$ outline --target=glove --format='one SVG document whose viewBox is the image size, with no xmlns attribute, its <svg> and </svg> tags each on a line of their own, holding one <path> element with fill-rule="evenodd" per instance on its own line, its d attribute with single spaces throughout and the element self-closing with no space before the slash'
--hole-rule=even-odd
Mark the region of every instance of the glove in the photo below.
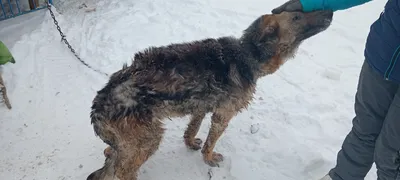
<svg viewBox="0 0 400 180">
<path fill-rule="evenodd" d="M 15 60 L 11 53 L 3 42 L 0 41 L 0 65 L 3 65 L 7 63 L 13 63 L 14 65 L 15 61 Z"/>
<path fill-rule="evenodd" d="M 303 9 L 302 5 L 300 1 L 301 0 L 289 0 L 289 1 L 278 7 L 272 10 L 273 15 L 274 14 L 278 14 L 284 11 L 289 11 L 287 12 L 296 11 L 302 11 Z"/>
</svg>

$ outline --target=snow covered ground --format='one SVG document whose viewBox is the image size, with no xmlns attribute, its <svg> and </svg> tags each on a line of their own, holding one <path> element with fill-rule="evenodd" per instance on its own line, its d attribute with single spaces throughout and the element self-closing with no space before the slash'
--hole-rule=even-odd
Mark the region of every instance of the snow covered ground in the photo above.
<svg viewBox="0 0 400 180">
<path fill-rule="evenodd" d="M 218 142 L 216 150 L 226 156 L 220 168 L 212 168 L 213 180 L 315 180 L 324 175 L 335 163 L 335 158 L 343 139 L 350 129 L 353 115 L 353 102 L 360 68 L 363 61 L 364 44 L 370 25 L 383 9 L 385 1 L 374 1 L 368 4 L 335 14 L 332 26 L 325 32 L 306 41 L 301 47 L 296 58 L 284 65 L 278 72 L 259 81 L 256 97 L 250 108 L 234 118 L 227 130 Z M 84 66 L 76 59 L 62 42 L 48 11 L 43 10 L 0 22 L 0 39 L 7 44 L 18 63 L 5 65 L 1 69 L 13 108 L 10 112 L 2 103 L 0 109 L 0 145 L 2 152 L 0 158 L 0 180 L 72 180 L 85 179 L 88 174 L 102 166 L 104 159 L 102 152 L 106 146 L 99 138 L 95 137 L 89 118 L 91 102 L 96 92 L 106 83 L 107 79 Z M 117 1 L 95 0 L 56 0 L 56 16 L 69 41 L 84 60 L 94 67 L 110 74 L 121 68 L 124 62 L 129 62 L 135 52 L 152 45 L 159 45 L 227 35 L 238 36 L 254 19 L 281 4 L 285 0 L 221 0 L 217 1 L 179 0 L 121 0 Z M 203 163 L 200 152 L 192 152 L 186 149 L 182 140 L 183 132 L 188 122 L 186 118 L 166 122 L 167 132 L 159 150 L 141 169 L 140 180 L 208 180 L 209 166 Z M 207 115 L 198 136 L 205 139 L 210 121 Z M 78 7 L 84 2 L 91 7 L 96 7 L 96 11 L 88 13 Z M 374 166 L 367 179 L 376 179 Z M 254 134 L 249 131 L 252 125 L 260 130 Z"/>
</svg>

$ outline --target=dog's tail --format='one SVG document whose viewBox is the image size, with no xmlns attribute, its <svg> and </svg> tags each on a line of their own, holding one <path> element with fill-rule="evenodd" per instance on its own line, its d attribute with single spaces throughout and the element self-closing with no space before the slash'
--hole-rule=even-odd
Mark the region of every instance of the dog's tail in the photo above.
<svg viewBox="0 0 400 180">
<path fill-rule="evenodd" d="M 102 90 L 98 91 L 96 96 L 93 100 L 90 113 L 91 123 L 93 125 L 95 133 L 98 136 L 106 143 L 112 146 L 113 140 L 106 137 L 102 137 L 103 132 L 108 130 L 109 126 L 113 124 L 123 123 L 123 121 L 127 119 L 130 121 L 138 121 L 140 113 L 138 109 L 140 104 L 136 101 L 138 89 L 134 87 L 129 84 L 128 80 L 123 83 L 113 82 L 114 84 L 110 83 L 103 88 Z"/>
<path fill-rule="evenodd" d="M 133 101 L 135 94 L 135 88 L 132 88 L 133 82 L 131 79 L 131 75 L 133 72 L 133 68 L 128 68 L 127 63 L 124 63 L 122 69 L 114 73 L 110 76 L 109 81 L 101 90 L 97 91 L 97 94 L 93 100 L 91 108 L 92 110 L 90 114 L 91 121 L 92 125 L 95 122 L 116 119 L 115 116 L 123 114 L 126 108 L 133 108 L 126 106 L 130 106 L 134 103 Z M 129 91 L 125 89 L 131 90 Z"/>
<path fill-rule="evenodd" d="M 111 139 L 108 138 L 103 135 L 104 133 L 104 125 L 107 124 L 106 121 L 109 120 L 107 113 L 106 114 L 107 107 L 102 100 L 105 98 L 103 94 L 98 94 L 93 101 L 93 103 L 91 109 L 92 109 L 90 113 L 91 123 L 93 126 L 95 135 L 100 137 L 105 143 L 111 146 L 114 144 Z"/>
</svg>

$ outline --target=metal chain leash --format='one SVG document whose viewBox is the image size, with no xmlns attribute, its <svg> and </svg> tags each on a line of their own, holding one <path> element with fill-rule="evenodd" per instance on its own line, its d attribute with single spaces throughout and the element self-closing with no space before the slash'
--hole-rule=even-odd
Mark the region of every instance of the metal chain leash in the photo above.
<svg viewBox="0 0 400 180">
<path fill-rule="evenodd" d="M 51 4 L 47 1 L 47 8 L 49 11 L 53 20 L 54 20 L 54 23 L 61 36 L 61 41 L 65 41 L 64 42 L 68 47 L 77 59 L 83 64 L 89 68 L 95 71 L 108 77 L 109 75 L 106 73 L 102 72 L 99 70 L 95 69 L 88 64 L 80 58 L 76 52 L 69 43 L 64 34 L 61 30 L 60 25 L 59 27 L 58 22 L 55 18 L 55 16 L 51 8 Z"/>
</svg>

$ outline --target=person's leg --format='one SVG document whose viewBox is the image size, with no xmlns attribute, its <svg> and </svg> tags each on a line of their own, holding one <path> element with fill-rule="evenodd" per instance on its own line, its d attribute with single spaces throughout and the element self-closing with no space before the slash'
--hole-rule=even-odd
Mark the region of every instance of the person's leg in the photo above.
<svg viewBox="0 0 400 180">
<path fill-rule="evenodd" d="M 376 142 L 374 161 L 376 165 L 377 169 L 378 180 L 400 180 L 400 118 L 400 90 L 398 90 L 395 96 L 387 114 L 380 134 Z"/>
<path fill-rule="evenodd" d="M 384 120 L 394 96 L 398 88 L 398 84 L 390 81 L 385 81 L 382 76 L 372 69 L 368 63 L 364 61 L 360 75 L 356 94 L 354 107 L 356 116 L 353 119 L 353 125 L 352 129 L 346 137 L 337 156 L 336 166 L 330 170 L 329 175 L 333 180 L 363 180 L 364 178 L 371 168 L 374 161 L 375 142 L 381 131 Z"/>
</svg>

